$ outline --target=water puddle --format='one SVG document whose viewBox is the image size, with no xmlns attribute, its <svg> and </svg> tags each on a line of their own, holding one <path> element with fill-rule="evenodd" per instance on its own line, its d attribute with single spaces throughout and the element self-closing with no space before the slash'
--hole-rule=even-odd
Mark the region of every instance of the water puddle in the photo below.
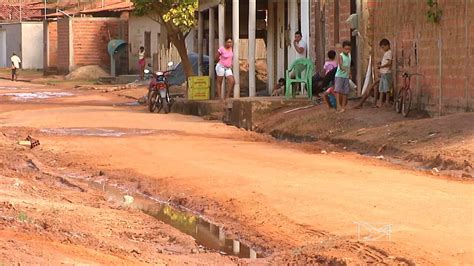
<svg viewBox="0 0 474 266">
<path fill-rule="evenodd" d="M 48 128 L 46 129 L 41 129 L 39 132 L 53 135 L 70 136 L 84 136 L 107 137 L 121 137 L 125 135 L 148 135 L 154 133 L 154 131 L 150 130 L 134 129 L 123 131 L 111 129 L 97 128 Z"/>
<path fill-rule="evenodd" d="M 138 101 L 134 101 L 132 102 L 128 102 L 124 103 L 114 104 L 114 106 L 141 106 L 141 105 Z"/>
<path fill-rule="evenodd" d="M 8 93 L 0 94 L 0 96 L 4 96 L 13 97 L 13 100 L 20 101 L 24 101 L 38 99 L 61 98 L 60 97 L 74 96 L 73 95 L 75 94 L 64 92 L 26 92 L 22 93 Z"/>
<path fill-rule="evenodd" d="M 107 199 L 120 202 L 124 205 L 132 208 L 136 208 L 153 217 L 165 223 L 194 238 L 199 246 L 201 250 L 216 251 L 222 254 L 236 256 L 240 258 L 246 258 L 255 259 L 265 257 L 254 249 L 244 244 L 237 239 L 231 238 L 226 235 L 224 228 L 219 226 L 192 212 L 183 208 L 176 208 L 167 203 L 153 197 L 137 192 L 122 192 L 128 190 L 113 185 L 109 185 L 104 181 L 88 181 L 89 186 L 103 191 Z M 73 178 L 77 178 L 77 176 L 69 176 Z"/>
<path fill-rule="evenodd" d="M 19 88 L 17 87 L 1 86 L 0 86 L 0 90 L 19 90 Z"/>
</svg>

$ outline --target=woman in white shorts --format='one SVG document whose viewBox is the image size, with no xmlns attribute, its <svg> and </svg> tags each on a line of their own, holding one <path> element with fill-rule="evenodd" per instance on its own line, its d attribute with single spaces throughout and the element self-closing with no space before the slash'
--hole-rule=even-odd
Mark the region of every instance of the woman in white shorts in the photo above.
<svg viewBox="0 0 474 266">
<path fill-rule="evenodd" d="M 226 78 L 226 84 L 227 90 L 225 98 L 229 98 L 234 86 L 235 82 L 232 71 L 233 53 L 232 46 L 233 48 L 233 42 L 231 38 L 227 38 L 224 46 L 219 48 L 217 52 L 215 57 L 218 62 L 215 69 L 216 71 L 217 79 L 216 90 L 217 98 L 221 98 L 221 90 L 222 82 L 223 78 Z"/>
</svg>

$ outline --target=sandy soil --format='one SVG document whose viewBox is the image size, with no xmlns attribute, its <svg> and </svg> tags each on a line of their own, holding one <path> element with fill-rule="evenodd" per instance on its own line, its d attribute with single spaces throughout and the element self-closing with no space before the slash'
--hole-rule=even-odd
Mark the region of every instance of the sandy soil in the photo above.
<svg viewBox="0 0 474 266">
<path fill-rule="evenodd" d="M 348 152 L 317 154 L 306 151 L 298 145 L 282 143 L 264 136 L 193 117 L 149 114 L 142 107 L 112 106 L 120 101 L 114 94 L 86 92 L 71 97 L 83 97 L 66 105 L 66 98 L 39 100 L 37 104 L 0 99 L 0 127 L 6 136 L 0 141 L 7 142 L 33 133 L 43 144 L 32 152 L 20 150 L 26 154 L 33 154 L 48 168 L 65 168 L 90 174 L 102 171 L 109 180 L 142 192 L 153 195 L 191 209 L 225 227 L 227 232 L 267 255 L 266 259 L 249 262 L 279 264 L 337 263 L 360 264 L 374 263 L 401 264 L 474 264 L 474 186 L 471 180 L 458 181 L 439 177 Z M 111 227 L 112 232 L 124 230 L 114 222 L 121 221 L 135 225 L 140 232 L 148 231 L 153 221 L 134 211 L 113 208 L 114 204 L 90 196 L 89 200 L 82 200 L 81 193 L 51 186 L 41 200 L 33 198 L 34 194 L 7 189 L 12 177 L 24 182 L 39 182 L 18 175 L 18 171 L 10 171 L 2 177 L 5 207 L 17 198 L 30 203 L 8 210 L 8 217 L 17 217 L 21 210 L 34 221 L 51 216 L 60 194 L 68 199 L 63 206 L 75 210 L 72 214 L 59 216 L 70 221 L 68 227 L 78 223 L 76 230 L 107 247 L 121 247 L 123 238 L 101 240 L 108 230 L 97 229 L 94 223 L 80 223 L 103 217 L 97 228 Z M 47 238 L 14 219 L 13 225 L 3 225 L 1 245 L 10 252 L 0 253 L 3 261 L 28 261 L 40 259 L 44 250 L 33 245 L 21 247 L 32 255 L 15 252 L 26 235 L 34 240 L 49 243 L 43 247 L 55 258 L 68 254 L 69 262 L 93 261 L 97 263 L 124 260 L 133 263 L 137 260 L 150 263 L 168 259 L 193 263 L 216 260 L 220 263 L 243 263 L 213 254 L 195 255 L 183 251 L 179 256 L 160 256 L 150 247 L 136 246 L 141 252 L 130 252 L 131 247 L 102 249 L 86 242 L 61 243 L 59 236 Z M 40 129 L 86 128 L 90 130 L 107 129 L 124 134 L 119 137 L 112 137 L 59 135 L 45 132 Z M 386 235 L 382 232 L 380 241 L 364 238 L 370 225 L 381 229 L 391 225 L 391 232 Z M 51 231 L 62 227 L 55 218 L 50 218 Z M 179 248 L 189 250 L 188 238 L 181 236 L 184 242 L 178 244 Z M 15 154 L 20 152 L 18 146 L 11 146 Z M 362 230 L 362 236 L 358 236 L 358 225 Z M 151 222 L 133 223 L 142 219 Z M 167 234 L 174 230 L 163 229 Z"/>
</svg>

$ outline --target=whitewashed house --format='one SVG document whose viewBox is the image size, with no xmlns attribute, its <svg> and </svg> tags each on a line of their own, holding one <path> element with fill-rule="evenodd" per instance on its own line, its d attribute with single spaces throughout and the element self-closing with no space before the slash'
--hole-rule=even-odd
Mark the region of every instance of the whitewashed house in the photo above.
<svg viewBox="0 0 474 266">
<path fill-rule="evenodd" d="M 22 60 L 22 67 L 25 69 L 43 69 L 43 22 L 19 22 L 17 23 L 6 23 L 0 24 L 0 67 L 10 67 L 11 63 L 10 59 L 13 53 L 16 53 Z"/>
</svg>

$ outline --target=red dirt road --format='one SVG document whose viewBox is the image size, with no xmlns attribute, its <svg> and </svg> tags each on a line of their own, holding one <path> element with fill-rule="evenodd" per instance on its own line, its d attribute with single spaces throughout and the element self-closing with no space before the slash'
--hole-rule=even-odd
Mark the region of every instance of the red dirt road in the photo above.
<svg viewBox="0 0 474 266">
<path fill-rule="evenodd" d="M 276 254 L 292 256 L 305 249 L 341 259 L 349 263 L 380 262 L 396 262 L 398 258 L 420 264 L 474 264 L 474 184 L 469 181 L 453 181 L 402 168 L 351 153 L 311 154 L 300 150 L 296 146 L 278 142 L 219 123 L 203 121 L 199 118 L 172 114 L 168 115 L 146 113 L 144 107 L 102 106 L 119 99 L 103 94 L 82 93 L 80 97 L 41 100 L 43 104 L 11 103 L 10 99 L 0 101 L 0 128 L 17 128 L 31 132 L 42 141 L 41 152 L 50 152 L 61 157 L 64 162 L 73 162 L 85 169 L 102 170 L 117 182 L 163 197 L 170 197 L 173 201 L 200 212 L 249 242 Z M 356 224 L 361 222 L 377 226 L 392 225 L 391 241 L 358 241 Z M 125 135 L 118 137 L 57 135 L 39 130 L 59 128 L 109 129 Z M 329 240 L 342 244 L 325 247 Z M 92 100 L 96 105 L 80 104 Z M 148 134 L 141 134 L 136 130 L 142 130 Z"/>
</svg>

